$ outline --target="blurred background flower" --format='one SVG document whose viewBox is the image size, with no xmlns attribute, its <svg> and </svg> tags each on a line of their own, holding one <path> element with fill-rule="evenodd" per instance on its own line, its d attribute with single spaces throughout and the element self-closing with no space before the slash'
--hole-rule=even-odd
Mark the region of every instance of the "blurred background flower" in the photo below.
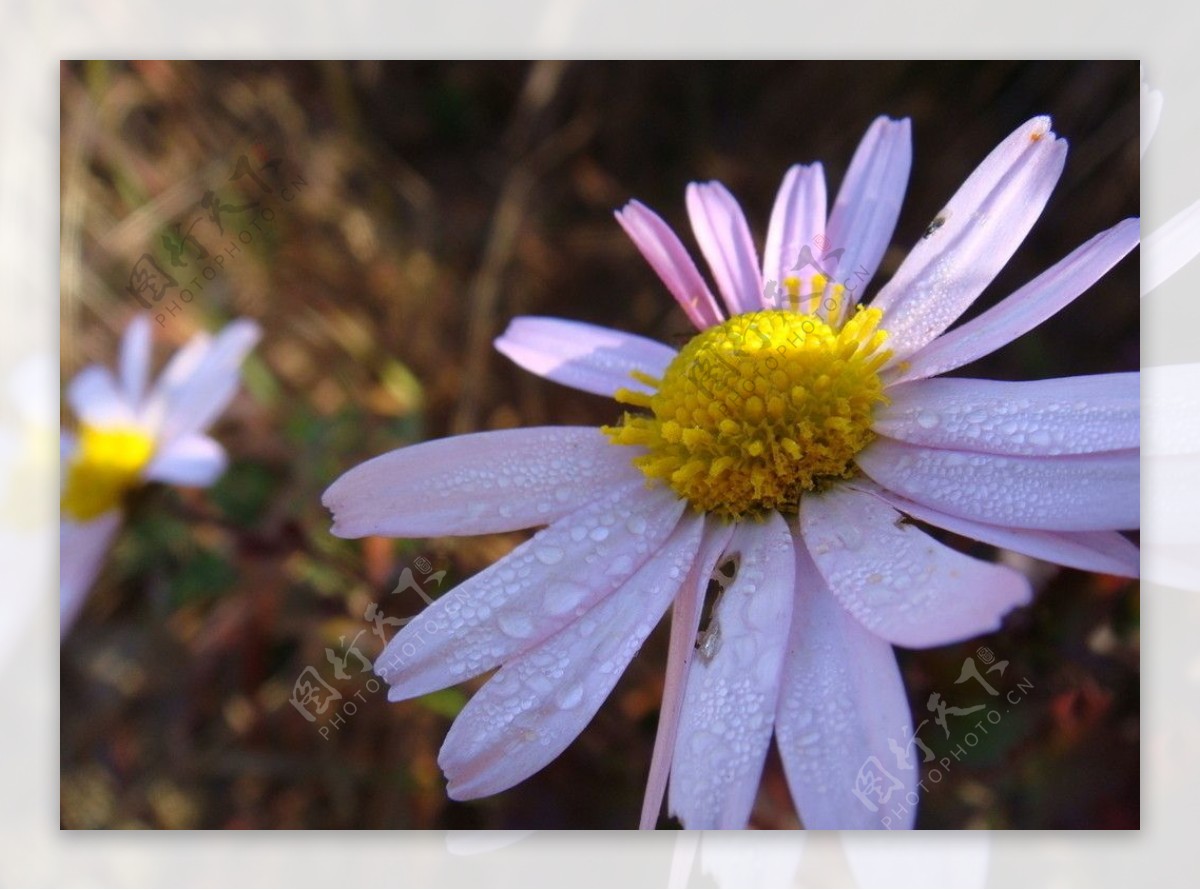
<svg viewBox="0 0 1200 890">
<path fill-rule="evenodd" d="M 214 337 L 198 332 L 180 349 L 152 383 L 149 376 L 152 356 L 151 322 L 143 313 L 130 320 L 122 337 L 116 375 L 103 364 L 90 365 L 74 377 L 65 393 L 78 422 L 75 429 L 61 435 L 62 485 L 60 532 L 60 624 L 63 635 L 70 629 L 119 529 L 129 496 L 148 481 L 207 488 L 227 468 L 227 458 L 221 446 L 203 432 L 227 407 L 236 394 L 242 360 L 261 335 L 257 324 L 244 320 L 233 321 Z"/>
<path fill-rule="evenodd" d="M 566 316 L 676 342 L 689 329 L 610 215 L 635 194 L 682 226 L 677 196 L 688 180 L 721 179 L 742 198 L 751 220 L 765 220 L 780 176 L 792 163 L 824 159 L 837 182 L 860 134 L 877 114 L 912 117 L 915 151 L 940 163 L 915 166 L 897 236 L 877 279 L 884 282 L 973 165 L 1021 121 L 1045 112 L 1071 144 L 1072 163 L 1027 243 L 974 308 L 978 313 L 1065 255 L 1101 221 L 1137 215 L 1139 88 L 1137 63 L 237 63 L 87 62 L 62 65 L 62 376 L 66 381 L 88 363 L 110 361 L 129 315 L 148 311 L 157 339 L 173 348 L 237 315 L 256 319 L 264 338 L 244 367 L 245 393 L 211 431 L 230 455 L 229 469 L 204 496 L 160 486 L 138 501 L 62 657 L 61 818 L 65 827 L 476 828 L 626 827 L 639 808 L 661 692 L 666 628 L 656 631 L 588 730 L 553 765 L 506 795 L 465 805 L 447 801 L 434 757 L 465 696 L 457 689 L 390 706 L 353 653 L 367 658 L 429 598 L 495 561 L 526 537 L 346 542 L 331 537 L 319 495 L 339 474 L 370 456 L 445 434 L 541 424 L 597 425 L 615 420 L 611 404 L 525 375 L 489 347 L 513 315 Z M 1038 579 L 1039 596 L 984 640 L 900 656 L 913 714 L 938 758 L 964 753 L 922 801 L 917 827 L 1136 827 L 1139 818 L 1139 615 L 1136 583 L 1021 561 Z M 1071 307 L 1010 348 L 962 370 L 971 376 L 1017 379 L 1132 370 L 1138 366 L 1137 264 L 1127 260 Z M 955 680 L 982 646 L 1033 687 L 977 745 L 943 737 L 926 706 L 932 694 L 963 707 L 976 703 Z M 796 824 L 777 756 L 770 754 L 752 823 L 782 829 Z M 581 776 L 606 794 L 580 796 Z"/>
</svg>

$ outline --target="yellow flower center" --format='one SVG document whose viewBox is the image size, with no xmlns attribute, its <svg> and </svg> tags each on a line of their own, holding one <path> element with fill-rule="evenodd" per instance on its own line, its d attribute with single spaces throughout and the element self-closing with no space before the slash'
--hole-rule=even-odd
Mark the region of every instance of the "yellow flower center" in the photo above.
<svg viewBox="0 0 1200 890">
<path fill-rule="evenodd" d="M 603 429 L 613 443 L 646 448 L 633 462 L 651 481 L 662 480 L 696 509 L 730 519 L 761 515 L 766 511 L 795 512 L 802 493 L 854 474 L 853 457 L 875 437 L 870 428 L 874 405 L 887 399 L 877 372 L 892 353 L 882 348 L 888 334 L 878 328 L 881 310 L 861 308 L 837 330 L 818 317 L 784 309 L 745 313 L 701 332 L 682 349 L 659 380 L 635 371 L 633 377 L 655 389 L 653 394 L 623 389 L 615 395 L 620 402 L 649 410 L 650 415 L 626 413 L 619 425 Z"/>
<path fill-rule="evenodd" d="M 99 429 L 84 425 L 81 430 L 77 449 L 67 468 L 67 478 L 61 501 L 62 510 L 78 521 L 89 521 L 118 505 L 128 490 L 134 486 L 141 472 L 153 455 L 155 441 L 142 430 L 131 428 Z"/>
</svg>

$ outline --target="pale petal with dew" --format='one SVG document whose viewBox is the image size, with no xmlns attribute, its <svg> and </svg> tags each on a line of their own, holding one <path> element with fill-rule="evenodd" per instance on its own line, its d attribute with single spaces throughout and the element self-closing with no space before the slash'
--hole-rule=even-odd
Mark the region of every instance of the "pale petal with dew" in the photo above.
<svg viewBox="0 0 1200 890">
<path fill-rule="evenodd" d="M 730 315 L 761 310 L 763 286 L 757 253 L 746 220 L 738 202 L 724 186 L 718 182 L 690 183 L 686 191 L 686 203 L 693 231 Z"/>
<path fill-rule="evenodd" d="M 876 482 L 915 501 L 968 519 L 1023 528 L 1072 531 L 1135 529 L 1140 523 L 1140 453 L 1135 449 L 1087 454 L 1044 457 L 990 455 L 973 452 L 928 448 L 879 437 L 855 457 L 860 468 Z"/>
<path fill-rule="evenodd" d="M 734 530 L 732 524 L 707 522 L 699 551 L 690 571 L 675 600 L 672 612 L 668 653 L 658 722 L 639 825 L 643 829 L 654 829 L 662 807 L 677 743 L 688 674 L 696 651 L 696 642 L 707 589 L 714 572 L 721 563 Z"/>
<path fill-rule="evenodd" d="M 1140 220 L 1131 217 L 1093 237 L 1063 259 L 993 307 L 971 320 L 941 335 L 915 354 L 906 362 L 894 365 L 884 373 L 892 383 L 931 377 L 955 369 L 1002 348 L 1039 325 L 1075 300 L 1137 246 L 1140 236 Z"/>
<path fill-rule="evenodd" d="M 628 455 L 613 447 L 599 430 L 589 427 L 542 427 L 477 433 L 409 446 L 372 459 L 346 472 L 327 489 L 321 501 L 334 514 L 333 535 L 350 538 L 377 535 L 404 537 L 488 534 L 551 524 L 603 496 L 614 484 L 642 482 L 643 477 L 631 466 Z"/>
<path fill-rule="evenodd" d="M 877 408 L 872 427 L 877 433 L 916 445 L 1014 455 L 1053 455 L 1085 453 L 1138 448 L 1140 437 L 1140 386 L 1137 372 L 1028 381 L 1002 381 L 960 378 L 939 378 L 903 384 L 887 389 L 888 403 Z"/>
<path fill-rule="evenodd" d="M 770 219 L 764 248 L 762 275 L 764 283 L 773 281 L 777 288 L 781 288 L 784 280 L 795 271 L 803 248 L 808 246 L 810 253 L 824 236 L 827 207 L 826 189 L 823 168 L 819 162 L 811 165 L 795 165 L 788 170 L 777 195 Z"/>
<path fill-rule="evenodd" d="M 1065 164 L 1067 145 L 1051 131 L 1049 118 L 1042 117 L 1026 122 L 992 151 L 956 192 L 871 304 L 883 311 L 894 363 L 907 358 L 946 329 L 969 307 L 1013 255 L 1043 210 Z"/>
<path fill-rule="evenodd" d="M 912 158 L 911 122 L 907 119 L 893 120 L 882 116 L 874 120 L 856 149 L 831 211 L 826 230 L 826 239 L 831 250 L 845 250 L 837 262 L 837 278 L 844 281 L 854 276 L 859 297 L 873 277 L 892 239 L 908 182 Z"/>
<path fill-rule="evenodd" d="M 394 701 L 425 694 L 475 677 L 534 647 L 581 616 L 620 587 L 662 545 L 682 515 L 685 505 L 662 491 L 646 490 L 642 481 L 615 486 L 597 499 L 538 533 L 497 562 L 433 602 L 394 636 L 375 663 L 376 673 L 392 686 L 388 697 Z"/>
<path fill-rule="evenodd" d="M 665 544 L 619 589 L 542 644 L 510 660 L 475 694 L 454 722 L 437 759 L 447 778 L 449 796 L 462 801 L 503 791 L 543 768 L 569 745 L 588 724 L 681 587 L 698 552 L 704 520 L 694 515 L 685 517 Z"/>
<path fill-rule="evenodd" d="M 677 351 L 654 340 L 594 325 L 552 318 L 518 317 L 511 322 L 504 334 L 495 341 L 496 349 L 524 369 L 552 381 L 594 394 L 611 397 L 621 388 L 650 392 L 651 388 L 631 376 L 631 372 L 637 371 L 655 378 L 660 377 L 675 356 Z"/>
<path fill-rule="evenodd" d="M 845 609 L 873 633 L 893 643 L 913 648 L 943 645 L 995 630 L 1009 611 L 1030 601 L 1031 589 L 1027 578 L 1012 569 L 972 558 L 947 547 L 904 520 L 897 511 L 872 494 L 843 486 L 805 497 L 801 502 L 799 523 L 804 543 L 826 584 Z"/>
<path fill-rule="evenodd" d="M 1140 574 L 1140 552 L 1137 546 L 1117 531 L 1052 531 L 998 526 L 966 519 L 912 501 L 866 480 L 855 480 L 851 485 L 856 488 L 872 492 L 908 516 L 965 537 L 1053 563 L 1081 570 L 1134 578 Z"/>
<path fill-rule="evenodd" d="M 721 322 L 723 315 L 711 291 L 687 250 L 675 232 L 655 213 L 640 202 L 633 200 L 615 214 L 617 220 L 697 329 L 701 330 Z"/>
<path fill-rule="evenodd" d="M 796 548 L 796 595 L 776 719 L 778 746 L 793 799 L 806 829 L 849 829 L 912 828 L 916 809 L 908 795 L 915 795 L 919 778 L 914 748 L 909 750 L 905 768 L 899 765 L 888 743 L 894 740 L 903 748 L 913 736 L 907 695 L 891 644 L 869 631 L 835 599 L 802 542 Z M 866 793 L 861 796 L 861 771 L 877 777 L 881 768 L 900 781 L 900 788 L 888 787 L 890 804 L 881 804 Z"/>
<path fill-rule="evenodd" d="M 794 546 L 788 525 L 778 513 L 772 513 L 761 523 L 743 523 L 736 527 L 728 552 L 741 554 L 736 576 L 713 609 L 712 622 L 719 627 L 719 644 L 711 655 L 696 655 L 689 668 L 670 782 L 669 808 L 688 829 L 725 829 L 745 827 L 752 809 L 770 739 L 794 594 Z"/>
</svg>

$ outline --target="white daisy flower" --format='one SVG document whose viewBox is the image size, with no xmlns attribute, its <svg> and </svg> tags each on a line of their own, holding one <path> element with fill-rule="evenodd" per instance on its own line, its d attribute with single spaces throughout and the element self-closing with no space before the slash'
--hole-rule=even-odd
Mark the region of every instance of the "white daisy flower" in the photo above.
<svg viewBox="0 0 1200 890">
<path fill-rule="evenodd" d="M 912 737 L 909 708 L 892 646 L 936 647 L 996 629 L 1007 612 L 1031 599 L 1028 579 L 1010 568 L 969 558 L 922 532 L 907 516 L 1008 549 L 1081 569 L 1137 576 L 1138 550 L 1117 531 L 1139 525 L 1137 373 L 1025 382 L 933 378 L 1003 347 L 1075 299 L 1138 244 L 1138 220 L 1128 219 L 1099 234 L 992 309 L 946 333 L 1016 251 L 1040 214 L 1065 164 L 1066 145 L 1040 116 L 1010 134 L 974 171 L 867 308 L 858 304 L 892 237 L 911 162 L 910 122 L 876 119 L 859 146 L 829 213 L 820 164 L 789 169 L 774 206 L 761 265 L 740 206 L 720 183 L 691 184 L 687 212 L 724 304 L 720 305 L 678 238 L 649 208 L 632 201 L 616 217 L 700 332 L 680 350 L 639 336 L 563 320 L 519 317 L 495 345 L 519 365 L 554 381 L 617 399 L 631 410 L 613 427 L 517 429 L 468 435 L 397 450 L 348 471 L 324 495 L 340 537 L 466 535 L 546 526 L 509 555 L 436 601 L 394 637 L 375 665 L 395 700 L 418 696 L 499 668 L 459 714 L 438 756 L 455 800 L 495 794 L 537 772 L 564 750 L 590 720 L 669 605 L 673 612 L 664 697 L 642 816 L 643 827 L 655 825 L 669 778 L 669 810 L 689 829 L 745 827 L 774 734 L 795 804 L 807 828 L 912 827 L 915 805 L 886 822 L 854 794 L 864 763 L 887 764 L 899 784 L 894 799 L 916 801 L 917 768 L 896 766 L 889 742 Z M 725 580 L 707 627 L 700 627 L 706 588 L 719 571 Z"/>
<path fill-rule="evenodd" d="M 188 486 L 210 486 L 226 468 L 226 456 L 221 446 L 202 432 L 224 411 L 236 393 L 241 362 L 260 337 L 259 325 L 247 320 L 235 320 L 214 337 L 199 332 L 174 356 L 151 387 L 148 378 L 151 349 L 150 320 L 140 315 L 129 324 L 123 336 L 117 374 L 98 364 L 85 368 L 70 382 L 66 397 L 80 424 L 75 434 L 63 433 L 61 446 L 62 472 L 60 539 L 60 572 L 61 631 L 64 635 L 73 622 L 121 524 L 123 498 L 132 489 L 145 482 L 156 481 Z"/>
</svg>

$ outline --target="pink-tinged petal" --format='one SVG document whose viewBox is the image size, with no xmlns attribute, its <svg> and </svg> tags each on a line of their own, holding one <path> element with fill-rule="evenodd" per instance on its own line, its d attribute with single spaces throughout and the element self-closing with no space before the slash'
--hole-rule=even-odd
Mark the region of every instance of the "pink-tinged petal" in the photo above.
<svg viewBox="0 0 1200 890">
<path fill-rule="evenodd" d="M 684 582 L 698 552 L 704 520 L 693 513 L 683 518 L 667 542 L 617 591 L 538 646 L 509 661 L 477 693 L 456 718 L 437 759 L 448 780 L 448 795 L 459 801 L 501 792 L 534 774 L 558 756 L 589 723 Z"/>
<path fill-rule="evenodd" d="M 903 360 L 944 331 L 968 308 L 1011 257 L 1042 211 L 1062 171 L 1066 155 L 1066 142 L 1054 136 L 1048 117 L 1033 118 L 1003 141 L 967 179 L 871 304 L 884 312 L 883 326 L 888 332 L 894 362 Z"/>
<path fill-rule="evenodd" d="M 639 826 L 643 830 L 654 829 L 660 813 L 672 765 L 688 672 L 694 654 L 705 594 L 714 571 L 722 560 L 734 528 L 725 522 L 708 522 L 699 552 L 674 604 L 660 713 Z"/>
<path fill-rule="evenodd" d="M 686 204 L 695 237 L 708 263 L 730 315 L 762 310 L 763 306 L 763 286 L 758 259 L 749 227 L 738 203 L 731 193 L 719 182 L 690 183 L 686 192 Z"/>
<path fill-rule="evenodd" d="M 891 644 L 867 630 L 836 601 L 803 543 L 796 548 L 796 598 L 775 723 L 778 747 L 795 806 L 806 829 L 852 829 L 911 828 L 915 817 L 914 801 L 919 777 L 917 749 L 903 750 L 913 736 L 908 700 Z M 868 786 L 873 778 L 883 782 L 875 793 Z M 892 744 L 903 754 L 902 758 L 893 753 Z"/>
<path fill-rule="evenodd" d="M 763 523 L 743 522 L 734 531 L 729 551 L 741 554 L 736 576 L 715 606 L 709 633 L 719 634 L 712 655 L 698 654 L 692 661 L 688 674 L 669 789 L 669 807 L 686 829 L 745 829 L 754 803 L 771 736 L 794 596 L 794 543 L 787 523 L 773 511 Z"/>
<path fill-rule="evenodd" d="M 74 377 L 68 387 L 67 400 L 75 414 L 82 423 L 96 427 L 108 427 L 134 424 L 136 418 L 131 406 L 110 370 L 100 365 L 93 365 L 87 367 Z"/>
<path fill-rule="evenodd" d="M 1139 527 L 1139 453 L 1135 449 L 1079 455 L 1050 456 L 1005 456 L 926 448 L 880 437 L 857 455 L 856 461 L 865 473 L 881 485 L 918 502 L 952 514 L 990 524 L 1062 531 L 1120 530 Z"/>
<path fill-rule="evenodd" d="M 653 340 L 594 325 L 551 318 L 520 317 L 513 320 L 504 334 L 495 341 L 496 349 L 526 370 L 553 381 L 590 393 L 611 397 L 621 388 L 653 393 L 649 386 L 631 377 L 631 372 L 637 370 L 659 379 L 676 354 L 674 349 Z"/>
<path fill-rule="evenodd" d="M 121 510 L 112 510 L 86 523 L 63 520 L 60 524 L 60 635 L 65 636 L 75 621 L 90 589 L 101 569 L 122 521 Z"/>
<path fill-rule="evenodd" d="M 1017 382 L 956 378 L 922 380 L 891 387 L 886 391 L 891 403 L 875 410 L 873 431 L 909 443 L 939 448 L 1017 455 L 1063 455 L 1138 448 L 1140 435 L 1140 390 L 1138 373 L 1112 374 Z"/>
<path fill-rule="evenodd" d="M 392 537 L 422 537 L 487 534 L 550 524 L 594 501 L 616 484 L 644 479 L 631 462 L 632 450 L 612 445 L 599 430 L 589 427 L 542 427 L 475 433 L 414 445 L 378 456 L 346 472 L 327 489 L 321 501 L 334 514 L 333 535 L 349 538 L 377 535 Z"/>
<path fill-rule="evenodd" d="M 814 251 L 825 231 L 827 200 L 822 164 L 816 163 L 809 166 L 795 165 L 788 170 L 777 195 L 770 219 L 763 257 L 762 280 L 775 285 L 775 289 L 767 288 L 768 293 L 781 293 L 784 279 L 795 273 L 803 247 L 808 246 L 810 252 Z M 767 301 L 768 308 L 783 308 Z"/>
<path fill-rule="evenodd" d="M 832 208 L 825 235 L 831 251 L 844 250 L 836 265 L 834 277 L 860 297 L 874 275 L 891 241 L 906 189 L 912 160 L 911 123 L 908 119 L 896 120 L 880 117 L 875 119 L 858 145 Z"/>
<path fill-rule="evenodd" d="M 818 570 L 844 608 L 868 630 L 890 642 L 915 649 L 943 645 L 995 630 L 1010 609 L 1030 602 L 1031 592 L 1028 580 L 1013 569 L 971 558 L 943 545 L 913 525 L 902 522 L 901 514 L 872 494 L 841 485 L 820 494 L 807 494 L 800 502 L 800 526 L 803 538 Z"/>
<path fill-rule="evenodd" d="M 622 585 L 660 547 L 677 524 L 687 504 L 665 489 L 647 489 L 642 481 L 617 486 L 542 531 L 501 560 L 440 597 L 399 631 L 375 662 L 376 673 L 392 686 L 388 699 L 398 701 L 448 687 L 489 670 L 530 649 L 579 618 Z"/>
<path fill-rule="evenodd" d="M 1095 236 L 1045 272 L 979 316 L 940 336 L 915 354 L 906 362 L 887 370 L 888 379 L 897 382 L 926 378 L 947 372 L 989 354 L 1013 341 L 1042 323 L 1081 295 L 1136 246 L 1140 236 L 1140 221 L 1132 217 Z"/>
<path fill-rule="evenodd" d="M 259 326 L 252 321 L 241 319 L 228 324 L 202 351 L 189 352 L 187 361 L 171 374 L 165 373 L 155 387 L 149 401 L 156 411 L 161 411 L 160 427 L 162 440 L 167 441 L 203 431 L 226 409 L 236 393 L 240 377 L 240 365 L 262 335 Z"/>
<path fill-rule="evenodd" d="M 1141 285 L 1141 296 L 1145 296 L 1152 291 L 1200 254 L 1200 201 L 1196 201 L 1173 217 L 1146 237 L 1142 246 Z"/>
<path fill-rule="evenodd" d="M 208 487 L 224 472 L 228 462 L 224 450 L 216 441 L 202 434 L 194 434 L 171 441 L 159 451 L 145 470 L 144 477 L 149 480 L 178 485 Z"/>
<path fill-rule="evenodd" d="M 123 335 L 120 353 L 119 368 L 122 387 L 130 405 L 139 405 L 146 392 L 151 354 L 151 338 L 150 321 L 148 316 L 139 314 L 130 321 Z"/>
<path fill-rule="evenodd" d="M 1177 455 L 1200 455 L 1200 363 L 1147 367 L 1142 369 L 1141 376 L 1144 406 L 1145 434 L 1142 441 L 1142 457 Z M 1150 486 L 1149 490 L 1157 492 L 1161 490 Z"/>
<path fill-rule="evenodd" d="M 1086 571 L 1104 573 L 1126 577 L 1138 577 L 1140 570 L 1140 552 L 1137 546 L 1116 531 L 1059 532 L 1033 529 L 1021 529 L 997 526 L 965 519 L 915 502 L 863 480 L 853 483 L 854 487 L 872 491 L 900 511 L 916 519 L 972 539 L 1050 562 Z"/>
<path fill-rule="evenodd" d="M 723 316 L 712 293 L 683 244 L 667 223 L 646 206 L 637 201 L 631 201 L 621 210 L 615 213 L 617 220 L 677 301 L 697 329 L 702 330 L 721 323 Z"/>
</svg>

